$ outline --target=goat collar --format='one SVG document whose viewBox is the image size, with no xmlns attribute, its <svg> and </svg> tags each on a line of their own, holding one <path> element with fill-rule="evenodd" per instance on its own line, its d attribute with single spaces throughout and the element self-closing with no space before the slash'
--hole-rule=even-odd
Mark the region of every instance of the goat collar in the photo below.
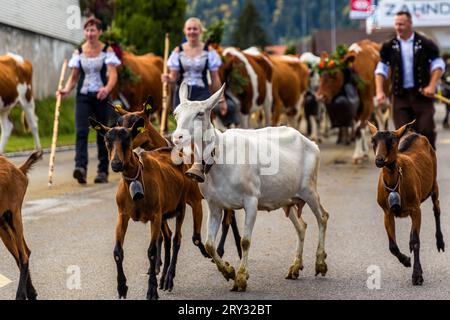
<svg viewBox="0 0 450 320">
<path fill-rule="evenodd" d="M 202 162 L 204 163 L 204 173 L 207 174 L 215 163 L 216 149 L 216 141 L 218 138 L 216 132 L 214 132 L 214 136 L 211 142 L 206 145 L 204 149 L 204 153 L 203 154 L 207 156 L 205 157 L 204 157 Z"/>
<path fill-rule="evenodd" d="M 138 169 L 135 177 L 133 178 L 127 177 L 123 172 L 122 175 L 123 179 L 130 182 L 135 181 L 138 179 L 141 174 L 143 170 L 143 164 L 139 156 L 138 161 Z M 135 154 L 133 155 L 137 157 L 137 155 Z"/>
<path fill-rule="evenodd" d="M 390 192 L 397 192 L 398 189 L 400 184 L 400 181 L 402 177 L 402 169 L 399 165 L 398 170 L 398 175 L 396 184 L 394 188 L 392 188 L 388 187 L 383 176 L 382 179 L 383 185 L 386 190 Z"/>
</svg>

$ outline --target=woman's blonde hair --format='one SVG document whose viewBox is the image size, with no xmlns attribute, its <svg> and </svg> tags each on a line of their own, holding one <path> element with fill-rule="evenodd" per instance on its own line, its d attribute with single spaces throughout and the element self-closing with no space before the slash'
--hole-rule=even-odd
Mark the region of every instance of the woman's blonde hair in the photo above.
<svg viewBox="0 0 450 320">
<path fill-rule="evenodd" d="M 206 31 L 206 30 L 203 24 L 199 18 L 193 17 L 191 17 L 187 19 L 184 25 L 184 28 L 182 29 L 185 29 L 187 24 L 190 22 L 194 22 L 195 23 L 199 26 L 200 30 L 202 33 Z"/>
</svg>

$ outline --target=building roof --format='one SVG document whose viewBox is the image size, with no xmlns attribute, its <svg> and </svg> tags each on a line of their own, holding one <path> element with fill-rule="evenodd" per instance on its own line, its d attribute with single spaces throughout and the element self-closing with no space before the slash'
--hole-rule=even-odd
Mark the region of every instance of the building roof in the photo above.
<svg viewBox="0 0 450 320">
<path fill-rule="evenodd" d="M 2 1 L 0 13 L 0 24 L 3 24 L 29 31 L 75 44 L 79 44 L 83 38 L 83 33 L 81 19 L 81 13 L 78 0 L 9 0 L 7 1 Z M 80 25 L 72 25 L 79 20 Z"/>
</svg>

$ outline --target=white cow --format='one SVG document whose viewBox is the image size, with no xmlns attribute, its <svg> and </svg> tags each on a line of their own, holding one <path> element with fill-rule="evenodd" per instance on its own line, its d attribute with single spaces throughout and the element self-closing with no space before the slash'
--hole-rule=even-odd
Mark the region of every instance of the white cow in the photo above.
<svg viewBox="0 0 450 320">
<path fill-rule="evenodd" d="M 298 236 L 298 240 L 295 258 L 286 278 L 295 280 L 303 267 L 302 256 L 306 225 L 301 216 L 303 206 L 307 203 L 316 217 L 319 225 L 319 243 L 316 255 L 316 274 L 325 275 L 327 271 L 325 247 L 325 237 L 328 214 L 321 204 L 317 190 L 317 180 L 319 165 L 319 150 L 317 145 L 292 128 L 284 127 L 270 127 L 258 130 L 230 129 L 223 133 L 213 128 L 210 119 L 211 110 L 217 105 L 224 90 L 224 86 L 208 100 L 195 102 L 187 100 L 188 88 L 184 83 L 180 89 L 180 104 L 174 112 L 177 128 L 172 137 L 174 144 L 178 147 L 189 145 L 193 140 L 196 150 L 205 150 L 203 160 L 211 166 L 204 183 L 198 185 L 208 203 L 209 209 L 206 249 L 226 279 L 234 279 L 233 291 L 246 291 L 248 275 L 247 266 L 252 233 L 258 210 L 270 211 L 283 208 L 295 227 Z M 232 266 L 222 260 L 216 252 L 215 243 L 216 236 L 221 223 L 223 209 L 241 209 L 245 209 L 245 226 L 241 244 L 243 256 L 237 274 Z M 266 160 L 270 151 L 270 161 Z"/>
</svg>

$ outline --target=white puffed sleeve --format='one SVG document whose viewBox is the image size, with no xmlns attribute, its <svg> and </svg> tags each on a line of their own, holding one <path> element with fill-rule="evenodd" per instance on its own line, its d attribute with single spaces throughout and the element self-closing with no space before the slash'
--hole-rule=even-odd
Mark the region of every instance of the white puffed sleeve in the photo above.
<svg viewBox="0 0 450 320">
<path fill-rule="evenodd" d="M 79 69 L 80 67 L 80 54 L 78 50 L 75 50 L 71 58 L 68 63 L 68 67 L 71 68 L 75 68 Z"/>
<path fill-rule="evenodd" d="M 171 54 L 168 60 L 167 64 L 169 69 L 171 70 L 178 71 L 180 70 L 179 53 L 179 52 L 174 50 Z"/>
<path fill-rule="evenodd" d="M 106 52 L 105 63 L 106 65 L 110 65 L 117 66 L 121 64 L 121 62 L 117 56 L 114 51 L 108 51 Z"/>
<path fill-rule="evenodd" d="M 209 70 L 212 72 L 216 72 L 222 64 L 222 62 L 221 58 L 217 52 L 216 50 L 212 49 L 209 51 L 208 52 L 208 58 Z"/>
</svg>

